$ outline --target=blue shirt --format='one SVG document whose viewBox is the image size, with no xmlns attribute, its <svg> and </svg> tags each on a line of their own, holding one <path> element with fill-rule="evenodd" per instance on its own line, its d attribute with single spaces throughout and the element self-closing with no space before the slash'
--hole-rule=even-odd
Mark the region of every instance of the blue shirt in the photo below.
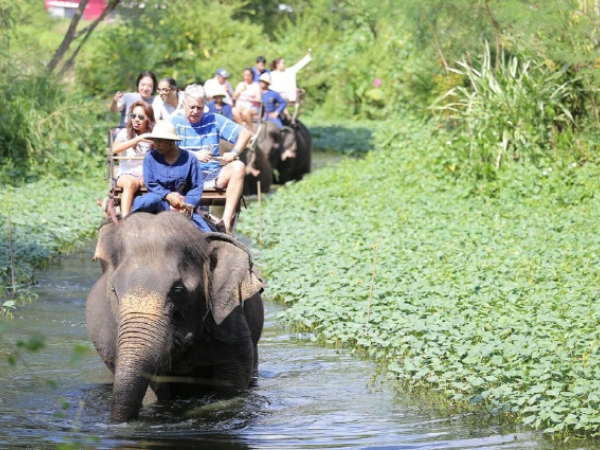
<svg viewBox="0 0 600 450">
<path fill-rule="evenodd" d="M 219 114 L 223 116 L 232 121 L 233 121 L 232 107 L 229 105 L 225 103 L 221 104 L 222 108 L 218 109 L 215 101 L 213 100 L 214 101 L 209 101 L 206 105 L 208 108 L 210 113 L 217 114 Z"/>
<path fill-rule="evenodd" d="M 236 142 L 243 127 L 227 119 L 220 114 L 204 113 L 200 121 L 195 124 L 190 123 L 185 114 L 179 114 L 175 115 L 171 118 L 171 122 L 175 127 L 176 134 L 184 139 L 179 143 L 179 147 L 195 154 L 197 151 L 206 150 L 216 157 L 220 156 L 219 149 L 219 140 L 222 139 L 228 142 L 232 143 Z M 207 163 L 199 163 L 201 170 L 210 171 L 221 166 L 217 160 L 212 160 Z"/>
<path fill-rule="evenodd" d="M 259 72 L 255 65 L 253 68 L 252 66 L 252 71 L 254 76 L 253 81 L 255 82 L 259 82 L 260 75 L 261 75 L 264 73 L 270 74 L 270 71 L 265 69 L 263 72 Z"/>
<path fill-rule="evenodd" d="M 172 165 L 168 165 L 162 155 L 155 150 L 146 154 L 143 163 L 144 182 L 148 191 L 156 194 L 163 199 L 169 194 L 173 192 L 179 192 L 182 183 L 185 183 L 185 188 L 181 189 L 181 194 L 185 196 L 185 202 L 194 206 L 194 210 L 199 205 L 203 190 L 203 180 L 195 156 L 184 150 L 181 150 L 179 158 Z"/>
<path fill-rule="evenodd" d="M 262 99 L 264 106 L 264 113 L 266 114 L 271 113 L 277 111 L 279 115 L 283 112 L 287 105 L 287 103 L 279 93 L 270 89 L 262 93 Z"/>
</svg>

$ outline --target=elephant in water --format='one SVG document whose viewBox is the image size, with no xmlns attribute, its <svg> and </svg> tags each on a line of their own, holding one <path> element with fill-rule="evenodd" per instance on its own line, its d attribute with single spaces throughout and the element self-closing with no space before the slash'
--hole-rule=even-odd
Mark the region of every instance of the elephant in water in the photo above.
<svg viewBox="0 0 600 450">
<path fill-rule="evenodd" d="M 259 150 L 258 143 L 248 148 L 241 154 L 240 159 L 245 165 L 245 174 L 243 191 L 243 195 L 255 195 L 259 192 L 257 183 L 260 182 L 262 193 L 270 192 L 272 180 L 272 172 L 271 167 L 267 158 L 263 152 Z M 229 151 L 233 148 L 233 144 L 231 144 L 226 141 L 221 140 L 220 145 L 220 150 L 221 154 Z"/>
<path fill-rule="evenodd" d="M 264 284 L 254 272 L 252 260 L 246 248 L 231 238 L 221 233 L 201 233 L 182 213 L 164 212 L 156 215 L 141 213 L 131 214 L 118 226 L 107 220 L 101 225 L 95 256 L 101 263 L 103 274 L 90 291 L 86 306 L 86 321 L 90 337 L 102 359 L 114 375 L 112 421 L 134 420 L 139 413 L 144 395 L 150 385 L 159 401 L 197 395 L 213 390 L 235 392 L 248 388 L 258 373 L 258 344 L 265 319 L 261 294 Z"/>
<path fill-rule="evenodd" d="M 311 171 L 311 164 L 313 147 L 310 132 L 302 122 L 297 119 L 294 125 L 281 128 L 269 121 L 259 124 L 254 124 L 255 130 L 258 134 L 257 139 L 257 153 L 261 152 L 269 162 L 273 173 L 273 181 L 280 184 L 290 181 L 298 181 Z"/>
</svg>

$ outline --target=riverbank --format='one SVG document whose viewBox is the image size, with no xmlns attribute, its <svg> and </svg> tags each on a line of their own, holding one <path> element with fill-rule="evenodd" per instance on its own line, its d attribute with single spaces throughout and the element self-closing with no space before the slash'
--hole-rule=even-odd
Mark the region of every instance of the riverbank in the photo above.
<svg viewBox="0 0 600 450">
<path fill-rule="evenodd" d="M 386 365 L 388 376 L 400 381 L 404 389 L 424 389 L 446 401 L 455 410 L 477 410 L 508 415 L 531 427 L 548 432 L 596 434 L 600 429 L 599 388 L 600 358 L 599 308 L 596 301 L 600 279 L 595 268 L 600 260 L 600 239 L 595 231 L 600 212 L 593 190 L 600 171 L 595 164 L 565 163 L 539 170 L 521 164 L 499 173 L 494 181 L 461 180 L 454 173 L 445 133 L 427 124 L 406 120 L 401 127 L 386 131 L 383 127 L 374 133 L 375 150 L 362 159 L 348 159 L 310 175 L 302 182 L 280 190 L 262 205 L 262 247 L 258 257 L 268 283 L 268 293 L 288 305 L 283 320 L 301 330 L 315 331 L 315 340 L 324 345 L 349 347 Z M 243 216 L 240 231 L 257 240 L 258 211 L 255 206 Z"/>
<path fill-rule="evenodd" d="M 19 302 L 30 300 L 34 295 L 30 288 L 35 282 L 37 270 L 44 269 L 53 257 L 80 249 L 84 238 L 94 235 L 102 215 L 94 199 L 104 197 L 107 183 L 100 178 L 81 180 L 67 180 L 48 177 L 36 182 L 16 187 L 6 185 L 0 194 L 0 201 L 3 206 L 0 216 L 0 240 L 4 243 L 0 252 L 0 315 L 10 314 Z M 13 299 L 13 273 L 15 281 L 17 297 Z M 11 238 L 9 238 L 9 216 L 11 227 Z M 13 255 L 11 264 L 11 246 Z"/>
</svg>

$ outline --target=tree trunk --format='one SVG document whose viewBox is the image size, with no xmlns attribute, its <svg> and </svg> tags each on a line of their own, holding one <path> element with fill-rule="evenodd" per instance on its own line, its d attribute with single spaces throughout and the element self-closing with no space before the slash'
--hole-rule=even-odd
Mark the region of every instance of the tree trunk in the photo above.
<svg viewBox="0 0 600 450">
<path fill-rule="evenodd" d="M 82 47 L 99 23 L 103 21 L 105 17 L 117 7 L 121 0 L 110 0 L 101 15 L 89 25 L 80 31 L 76 31 L 79 23 L 83 15 L 84 10 L 89 0 L 81 0 L 78 8 L 71 21 L 68 29 L 61 44 L 50 61 L 47 67 L 47 71 L 51 73 L 54 72 L 64 57 L 73 41 L 85 34 L 83 40 L 60 72 L 61 76 L 65 72 L 72 66 L 75 59 Z"/>
</svg>

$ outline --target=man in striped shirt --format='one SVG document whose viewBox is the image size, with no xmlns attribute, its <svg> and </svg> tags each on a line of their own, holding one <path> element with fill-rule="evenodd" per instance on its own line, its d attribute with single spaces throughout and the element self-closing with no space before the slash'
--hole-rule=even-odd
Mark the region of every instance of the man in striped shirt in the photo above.
<svg viewBox="0 0 600 450">
<path fill-rule="evenodd" d="M 245 164 L 236 159 L 246 147 L 252 135 L 250 131 L 218 114 L 209 113 L 205 109 L 206 95 L 203 87 L 198 85 L 189 85 L 185 91 L 184 109 L 179 113 L 171 117 L 171 121 L 175 128 L 176 132 L 183 140 L 179 143 L 179 147 L 193 153 L 198 160 L 205 188 L 227 189 L 225 209 L 220 226 L 224 232 L 230 234 L 232 221 L 242 191 L 245 171 Z M 220 156 L 219 149 L 219 142 L 220 138 L 235 145 L 233 149 L 222 156 L 224 163 L 223 167 L 216 158 Z"/>
</svg>

